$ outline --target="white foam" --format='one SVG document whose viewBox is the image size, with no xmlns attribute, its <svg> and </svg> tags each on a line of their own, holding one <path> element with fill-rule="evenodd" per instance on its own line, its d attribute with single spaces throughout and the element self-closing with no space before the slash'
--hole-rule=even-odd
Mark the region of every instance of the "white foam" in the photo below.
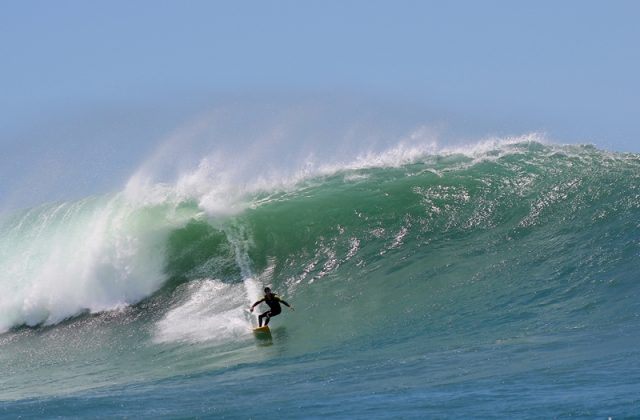
<svg viewBox="0 0 640 420">
<path fill-rule="evenodd" d="M 246 296 L 243 284 L 226 284 L 218 280 L 205 279 L 207 280 L 194 281 L 186 285 L 188 297 L 186 301 L 169 311 L 162 320 L 157 323 L 154 339 L 157 342 L 194 342 L 213 341 L 226 342 L 242 336 L 248 335 L 251 330 L 251 324 L 246 317 Z"/>
</svg>

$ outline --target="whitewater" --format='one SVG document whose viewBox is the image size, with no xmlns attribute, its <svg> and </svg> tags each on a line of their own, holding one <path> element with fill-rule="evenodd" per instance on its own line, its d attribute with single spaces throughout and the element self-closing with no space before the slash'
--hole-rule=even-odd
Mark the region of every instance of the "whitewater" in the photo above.
<svg viewBox="0 0 640 420">
<path fill-rule="evenodd" d="M 170 180 L 158 180 L 143 166 L 121 191 L 5 212 L 0 218 L 0 413 L 5 417 L 70 417 L 375 418 L 608 418 L 635 417 L 640 410 L 640 155 L 605 151 L 586 145 L 559 145 L 534 135 L 445 148 L 429 143 L 404 143 L 344 160 L 338 156 L 301 162 L 292 170 L 271 166 L 257 175 L 245 176 L 247 165 L 208 155 Z M 272 339 L 258 339 L 250 332 L 257 319 L 246 310 L 268 285 L 297 308 L 272 319 Z"/>
</svg>

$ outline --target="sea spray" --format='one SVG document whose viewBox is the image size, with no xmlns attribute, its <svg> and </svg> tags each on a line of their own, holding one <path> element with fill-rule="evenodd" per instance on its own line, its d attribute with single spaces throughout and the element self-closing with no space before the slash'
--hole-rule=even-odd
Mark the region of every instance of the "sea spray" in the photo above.
<svg viewBox="0 0 640 420">
<path fill-rule="evenodd" d="M 246 296 L 243 284 L 230 284 L 215 280 L 206 279 L 191 282 L 182 286 L 177 292 L 186 297 L 167 312 L 165 316 L 157 323 L 154 336 L 154 342 L 205 342 L 228 343 L 248 334 L 250 330 L 250 324 L 245 320 Z"/>
</svg>

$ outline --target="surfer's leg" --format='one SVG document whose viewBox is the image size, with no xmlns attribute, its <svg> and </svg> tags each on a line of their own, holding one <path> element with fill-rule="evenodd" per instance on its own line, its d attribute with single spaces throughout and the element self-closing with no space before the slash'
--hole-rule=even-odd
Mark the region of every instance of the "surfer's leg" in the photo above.
<svg viewBox="0 0 640 420">
<path fill-rule="evenodd" d="M 268 325 L 269 319 L 270 311 L 267 311 L 260 315 L 259 316 L 259 327 L 262 327 L 262 319 L 265 318 L 266 318 L 265 324 L 264 324 L 265 326 Z"/>
<path fill-rule="evenodd" d="M 281 313 L 281 311 L 277 311 L 271 310 L 266 313 L 266 317 L 265 326 L 268 325 L 270 318 L 275 316 Z"/>
</svg>

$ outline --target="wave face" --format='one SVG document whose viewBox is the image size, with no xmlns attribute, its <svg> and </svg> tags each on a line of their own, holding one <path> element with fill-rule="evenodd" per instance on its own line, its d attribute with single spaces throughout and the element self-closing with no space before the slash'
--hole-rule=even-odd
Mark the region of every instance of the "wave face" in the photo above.
<svg viewBox="0 0 640 420">
<path fill-rule="evenodd" d="M 27 371 L 12 375 L 1 368 L 7 387 L 5 399 L 58 394 L 62 383 L 68 392 L 211 371 L 234 365 L 284 360 L 280 369 L 289 369 L 290 358 L 331 351 L 364 363 L 356 354 L 380 355 L 380 360 L 398 360 L 414 364 L 410 375 L 394 364 L 385 365 L 389 384 L 414 391 L 424 389 L 427 378 L 415 365 L 418 358 L 446 363 L 447 370 L 430 370 L 428 382 L 443 385 L 461 380 L 504 381 L 507 376 L 583 360 L 575 376 L 584 379 L 589 366 L 607 357 L 613 372 L 638 374 L 637 363 L 630 366 L 626 352 L 637 346 L 640 305 L 638 229 L 640 225 L 640 155 L 607 153 L 588 146 L 555 146 L 528 140 L 462 150 L 420 155 L 385 163 L 377 159 L 315 172 L 283 187 L 248 189 L 234 212 L 208 212 L 210 196 L 180 193 L 170 186 L 155 186 L 153 201 L 141 199 L 126 192 L 67 203 L 50 204 L 6 217 L 0 223 L 0 327 L 6 362 L 22 367 L 35 357 L 56 380 L 56 385 L 37 383 L 37 373 Z M 287 343 L 276 352 L 255 354 L 248 305 L 259 297 L 262 285 L 270 285 L 299 309 L 274 319 L 274 342 Z M 461 360 L 446 359 L 445 350 L 465 353 Z M 608 390 L 608 377 L 588 384 Z M 69 365 L 59 365 L 60 352 L 68 352 Z M 365 371 L 344 373 L 366 379 Z M 473 356 L 487 350 L 483 363 Z M 587 399 L 573 402 L 584 409 Z M 472 379 L 462 371 L 475 370 Z M 622 396 L 618 411 L 628 402 Z M 171 368 L 160 366 L 171 358 Z M 369 378 L 372 388 L 380 384 Z"/>
</svg>

